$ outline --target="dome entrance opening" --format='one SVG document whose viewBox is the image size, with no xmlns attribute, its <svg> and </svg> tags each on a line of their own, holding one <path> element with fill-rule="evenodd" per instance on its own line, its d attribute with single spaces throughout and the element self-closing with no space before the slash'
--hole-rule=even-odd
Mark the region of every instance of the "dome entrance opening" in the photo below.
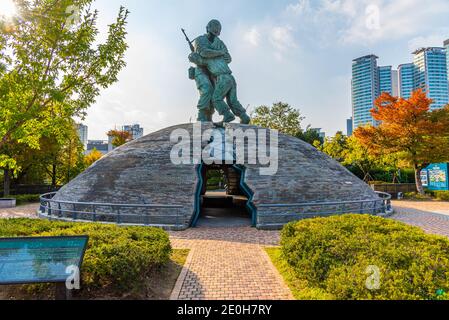
<svg viewBox="0 0 449 320">
<path fill-rule="evenodd" d="M 201 165 L 201 190 L 199 215 L 196 225 L 198 227 L 225 227 L 252 226 L 252 211 L 249 205 L 250 195 L 242 186 L 242 175 L 244 172 L 244 168 L 240 168 L 232 165 Z"/>
</svg>

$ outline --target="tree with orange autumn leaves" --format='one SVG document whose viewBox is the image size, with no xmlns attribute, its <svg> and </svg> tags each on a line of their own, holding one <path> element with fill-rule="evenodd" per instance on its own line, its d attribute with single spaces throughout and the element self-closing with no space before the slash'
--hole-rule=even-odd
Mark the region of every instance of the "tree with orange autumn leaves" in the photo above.
<svg viewBox="0 0 449 320">
<path fill-rule="evenodd" d="M 117 130 L 112 130 L 108 132 L 107 135 L 112 138 L 112 145 L 116 148 L 121 146 L 132 140 L 133 138 L 132 134 L 130 132 Z"/>
<path fill-rule="evenodd" d="M 421 181 L 420 172 L 430 164 L 449 161 L 449 106 L 436 110 L 431 110 L 430 106 L 433 102 L 422 90 L 418 90 L 408 99 L 394 97 L 387 93 L 383 93 L 375 102 L 375 107 L 371 111 L 373 118 L 380 123 L 378 127 L 370 126 L 360 127 L 354 133 L 355 137 L 375 156 L 390 155 L 396 155 L 414 168 L 418 193 L 424 194 L 424 189 Z"/>
</svg>

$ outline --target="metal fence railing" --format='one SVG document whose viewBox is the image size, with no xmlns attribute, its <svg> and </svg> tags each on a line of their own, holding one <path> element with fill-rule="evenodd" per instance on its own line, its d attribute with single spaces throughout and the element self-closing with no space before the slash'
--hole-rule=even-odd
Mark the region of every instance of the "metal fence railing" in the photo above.
<svg viewBox="0 0 449 320">
<path fill-rule="evenodd" d="M 258 218 L 260 227 L 275 226 L 302 219 L 306 217 L 329 216 L 333 215 L 354 214 L 363 214 L 382 215 L 387 216 L 392 214 L 393 210 L 391 202 L 392 196 L 389 194 L 381 192 L 376 192 L 380 199 L 347 201 L 303 203 L 283 204 L 258 204 Z"/>
<path fill-rule="evenodd" d="M 40 197 L 39 217 L 61 221 L 98 222 L 112 223 L 126 225 L 140 225 L 176 229 L 185 228 L 185 223 L 182 212 L 183 206 L 179 205 L 151 204 L 127 204 L 105 203 L 81 202 L 61 201 L 53 199 L 56 193 L 47 193 Z"/>
<path fill-rule="evenodd" d="M 49 193 L 41 196 L 40 201 L 39 216 L 43 218 L 65 221 L 100 222 L 130 225 L 139 225 L 159 227 L 177 230 L 185 229 L 189 224 L 182 205 L 140 204 L 123 204 L 103 203 L 75 202 L 54 200 L 55 193 Z M 258 226 L 262 227 L 265 225 L 274 226 L 301 219 L 308 216 L 321 216 L 338 215 L 354 213 L 365 214 L 375 214 L 389 215 L 393 213 L 390 193 L 376 192 L 379 198 L 375 199 L 352 201 L 310 203 L 282 204 L 257 204 L 257 214 Z"/>
</svg>

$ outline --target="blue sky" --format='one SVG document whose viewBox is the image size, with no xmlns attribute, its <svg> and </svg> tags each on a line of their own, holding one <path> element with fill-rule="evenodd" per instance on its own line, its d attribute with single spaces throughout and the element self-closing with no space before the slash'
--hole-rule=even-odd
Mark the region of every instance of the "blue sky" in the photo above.
<svg viewBox="0 0 449 320">
<path fill-rule="evenodd" d="M 128 40 L 130 47 L 126 57 L 127 66 L 120 74 L 120 81 L 102 93 L 96 104 L 90 108 L 85 122 L 89 127 L 89 139 L 105 139 L 105 131 L 126 123 L 139 123 L 144 127 L 146 134 L 171 125 L 188 122 L 196 119 L 196 105 L 198 94 L 194 82 L 187 78 L 189 49 L 179 29 L 183 26 L 192 38 L 204 33 L 207 22 L 214 17 L 223 23 L 222 38 L 228 46 L 234 60 L 231 67 L 237 80 L 240 99 L 243 105 L 251 108 L 263 104 L 269 105 L 277 101 L 284 101 L 299 109 L 306 118 L 304 125 L 323 128 L 330 136 L 339 130 L 345 130 L 346 120 L 351 114 L 351 102 L 350 87 L 352 58 L 375 52 L 380 58 L 380 64 L 396 66 L 411 61 L 413 49 L 423 46 L 442 46 L 442 41 L 449 38 L 449 0 L 230 0 L 226 1 L 210 0 L 168 0 L 164 1 L 142 0 L 97 0 L 96 5 L 100 12 L 99 24 L 102 31 L 114 18 L 121 4 L 130 10 Z"/>
</svg>

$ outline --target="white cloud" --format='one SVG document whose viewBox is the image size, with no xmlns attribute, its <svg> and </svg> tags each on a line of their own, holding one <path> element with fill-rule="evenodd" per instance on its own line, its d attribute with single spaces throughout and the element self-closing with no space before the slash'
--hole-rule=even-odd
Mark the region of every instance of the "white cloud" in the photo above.
<svg viewBox="0 0 449 320">
<path fill-rule="evenodd" d="M 441 17 L 449 13 L 449 0 L 443 0 L 320 0 L 314 1 L 312 6 L 308 0 L 300 0 L 294 4 L 288 5 L 286 9 L 287 14 L 305 30 L 309 32 L 314 29 L 317 38 L 324 38 L 322 42 L 326 42 L 332 37 L 337 39 L 341 44 L 366 43 L 370 44 L 377 43 L 386 39 L 393 40 L 408 36 L 416 36 L 428 30 L 436 17 Z"/>
<path fill-rule="evenodd" d="M 293 29 L 288 26 L 276 26 L 271 28 L 270 35 L 270 42 L 273 46 L 279 52 L 284 52 L 291 48 L 296 48 L 297 46 L 293 33 Z"/>
<path fill-rule="evenodd" d="M 422 47 L 440 47 L 444 44 L 442 43 L 449 38 L 449 29 L 447 30 L 437 34 L 433 34 L 426 36 L 419 36 L 412 39 L 408 42 L 408 47 L 410 52 L 412 52 Z"/>
<path fill-rule="evenodd" d="M 299 47 L 296 39 L 295 38 L 294 29 L 287 25 L 276 25 L 271 22 L 265 22 L 251 27 L 243 31 L 243 40 L 252 47 L 256 48 L 260 48 L 272 54 L 277 61 L 282 61 L 288 53 L 288 50 L 292 50 Z"/>
<path fill-rule="evenodd" d="M 310 8 L 310 4 L 309 0 L 300 0 L 296 3 L 290 4 L 287 6 L 287 11 L 292 13 L 295 14 L 301 14 L 309 10 Z"/>
<path fill-rule="evenodd" d="M 256 27 L 254 27 L 249 30 L 249 31 L 245 33 L 244 38 L 249 44 L 255 47 L 259 46 L 260 42 L 261 35 L 259 31 Z"/>
</svg>

